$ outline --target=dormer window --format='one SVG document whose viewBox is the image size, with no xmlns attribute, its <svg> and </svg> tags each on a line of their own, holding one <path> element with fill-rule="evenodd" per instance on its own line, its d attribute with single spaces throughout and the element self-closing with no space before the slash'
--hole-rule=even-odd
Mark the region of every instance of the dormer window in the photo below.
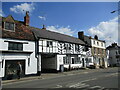
<svg viewBox="0 0 120 90">
<path fill-rule="evenodd" d="M 5 23 L 5 30 L 9 30 L 14 31 L 15 27 L 15 24 L 14 23 L 6 22 Z"/>
</svg>

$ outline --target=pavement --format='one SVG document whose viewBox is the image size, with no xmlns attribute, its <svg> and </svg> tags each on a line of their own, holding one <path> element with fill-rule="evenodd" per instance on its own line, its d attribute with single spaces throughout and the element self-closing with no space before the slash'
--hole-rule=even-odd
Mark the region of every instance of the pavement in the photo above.
<svg viewBox="0 0 120 90">
<path fill-rule="evenodd" d="M 7 80 L 3 80 L 2 83 L 3 84 L 8 84 L 14 82 L 16 82 L 27 81 L 25 80 L 29 81 L 41 79 L 53 78 L 63 76 L 69 75 L 80 74 L 84 74 L 89 73 L 96 72 L 100 70 L 105 70 L 100 68 L 98 69 L 91 69 L 85 68 L 87 69 L 82 69 L 69 71 L 65 72 L 51 73 L 42 73 L 41 76 L 34 76 L 24 77 L 20 79 Z M 109 69 L 113 69 L 111 68 L 106 68 Z M 115 68 L 115 67 L 114 66 L 114 68 Z"/>
</svg>

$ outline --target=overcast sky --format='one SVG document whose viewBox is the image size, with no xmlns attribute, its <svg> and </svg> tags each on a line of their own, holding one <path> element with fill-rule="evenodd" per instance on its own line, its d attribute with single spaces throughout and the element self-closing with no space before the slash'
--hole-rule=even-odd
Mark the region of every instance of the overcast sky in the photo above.
<svg viewBox="0 0 120 90">
<path fill-rule="evenodd" d="M 118 3 L 116 2 L 31 2 L 20 2 L 3 2 L 2 5 L 2 10 L 0 10 L 0 15 L 7 17 L 8 15 L 12 15 L 16 21 L 17 20 L 23 21 L 25 15 L 25 11 L 29 11 L 30 17 L 30 25 L 35 27 L 42 28 L 42 26 L 44 23 L 46 27 L 49 31 L 50 30 L 62 33 L 76 37 L 77 37 L 77 32 L 80 31 L 84 31 L 85 35 L 88 35 L 94 37 L 94 35 L 98 35 L 99 39 L 104 40 L 106 40 L 106 44 L 108 45 L 113 42 L 117 42 L 118 38 L 118 25 L 117 20 L 118 22 L 118 16 L 117 12 L 112 14 L 110 12 L 118 9 Z"/>
</svg>

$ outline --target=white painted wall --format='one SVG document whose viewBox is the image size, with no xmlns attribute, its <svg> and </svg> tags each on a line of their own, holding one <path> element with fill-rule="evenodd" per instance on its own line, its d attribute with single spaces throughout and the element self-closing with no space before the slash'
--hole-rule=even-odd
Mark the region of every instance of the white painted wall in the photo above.
<svg viewBox="0 0 120 90">
<path fill-rule="evenodd" d="M 116 52 L 118 52 L 118 50 L 114 49 L 110 49 L 109 52 L 109 56 L 110 64 L 116 64 L 117 63 Z"/>
<path fill-rule="evenodd" d="M 43 48 L 43 52 L 46 53 L 58 53 L 57 43 L 59 43 L 57 41 L 45 39 L 40 39 L 39 42 L 39 53 L 40 51 L 41 53 Z M 52 41 L 53 47 L 54 48 L 50 47 L 47 47 L 47 41 Z"/>
<path fill-rule="evenodd" d="M 91 39 L 91 46 L 94 47 L 105 49 L 106 45 L 105 47 L 105 42 L 99 41 L 100 40 Z M 98 41 L 99 45 L 97 43 Z M 95 45 L 94 43 L 95 40 Z M 103 47 L 102 45 L 103 43 Z"/>
<path fill-rule="evenodd" d="M 63 65 L 63 57 L 66 57 L 66 55 L 57 55 L 57 70 L 60 70 L 60 65 Z"/>
<path fill-rule="evenodd" d="M 73 69 L 80 68 L 82 67 L 82 63 L 80 64 L 71 64 L 71 68 Z"/>
<path fill-rule="evenodd" d="M 33 41 L 21 40 L 7 39 L 1 39 L 0 37 L 1 43 L 2 41 L 2 46 L 0 48 L 1 51 L 8 51 L 8 42 L 3 42 L 6 41 L 20 42 L 24 42 L 29 44 L 23 44 L 23 52 L 26 51 L 27 52 L 31 52 L 31 54 L 27 55 L 29 54 L 22 53 L 18 54 L 20 53 L 16 53 L 10 54 L 12 53 L 5 54 L 7 53 L 2 54 L 2 60 L 4 60 L 4 68 L 1 69 L 2 75 L 2 77 L 4 77 L 5 71 L 5 60 L 22 60 L 20 59 L 25 60 L 26 65 L 25 63 L 26 66 L 24 67 L 26 67 L 25 72 L 26 76 L 28 74 L 36 74 L 37 72 L 37 59 L 35 57 L 35 43 Z M 28 58 L 30 58 L 30 66 L 28 66 Z"/>
<path fill-rule="evenodd" d="M 88 57 L 88 59 L 91 59 L 91 62 L 86 62 L 86 66 L 89 67 L 91 66 L 89 65 L 94 65 L 93 57 Z"/>
</svg>

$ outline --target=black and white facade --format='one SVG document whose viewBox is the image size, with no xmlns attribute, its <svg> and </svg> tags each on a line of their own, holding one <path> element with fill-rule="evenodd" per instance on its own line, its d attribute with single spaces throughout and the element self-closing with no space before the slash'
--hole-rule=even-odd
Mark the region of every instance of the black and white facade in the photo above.
<svg viewBox="0 0 120 90">
<path fill-rule="evenodd" d="M 63 69 L 63 68 L 67 70 L 70 69 L 68 70 L 74 69 L 78 69 L 84 67 L 86 67 L 86 58 L 88 58 L 89 57 L 91 53 L 91 49 L 90 48 L 86 46 L 84 42 L 77 38 L 62 34 L 56 32 L 52 32 L 48 30 L 42 29 L 41 30 L 33 29 L 34 34 L 36 38 L 36 52 L 38 57 L 38 61 L 42 63 L 38 63 L 41 65 L 38 65 L 38 66 L 42 65 L 41 66 L 40 68 L 39 66 L 39 71 L 40 71 L 44 70 L 42 71 L 49 70 L 62 71 L 61 69 Z M 88 48 L 87 50 L 85 49 Z"/>
</svg>

